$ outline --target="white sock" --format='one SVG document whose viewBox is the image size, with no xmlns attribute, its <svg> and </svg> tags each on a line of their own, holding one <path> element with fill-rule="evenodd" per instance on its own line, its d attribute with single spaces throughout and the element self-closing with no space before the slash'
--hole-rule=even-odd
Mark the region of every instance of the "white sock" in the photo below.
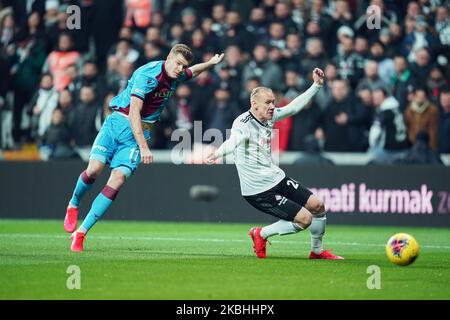
<svg viewBox="0 0 450 320">
<path fill-rule="evenodd" d="M 299 225 L 293 222 L 285 220 L 280 220 L 268 226 L 263 227 L 261 231 L 261 236 L 265 239 L 269 238 L 270 236 L 277 235 L 285 235 L 289 234 L 296 233 L 303 230 Z"/>
<path fill-rule="evenodd" d="M 321 214 L 313 216 L 311 226 L 310 224 L 311 242 L 311 249 L 314 253 L 319 254 L 323 251 L 323 248 L 322 239 L 325 232 L 326 222 L 326 214 L 325 212 Z"/>
</svg>

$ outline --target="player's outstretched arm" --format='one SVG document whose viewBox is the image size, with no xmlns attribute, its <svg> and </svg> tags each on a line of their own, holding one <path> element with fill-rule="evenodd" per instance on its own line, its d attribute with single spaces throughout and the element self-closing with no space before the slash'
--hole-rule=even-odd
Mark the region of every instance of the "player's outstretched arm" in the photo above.
<svg viewBox="0 0 450 320">
<path fill-rule="evenodd" d="M 153 156 L 147 144 L 143 131 L 141 120 L 141 115 L 140 115 L 142 108 L 143 104 L 143 100 L 140 99 L 132 95 L 130 105 L 129 119 L 131 128 L 136 141 L 139 147 L 141 156 L 141 161 L 145 164 L 150 164 L 153 160 Z"/>
<path fill-rule="evenodd" d="M 233 152 L 247 137 L 247 136 L 242 130 L 238 129 L 233 129 L 229 138 L 216 150 L 207 155 L 206 162 L 206 163 L 211 164 L 215 162 L 217 160 Z"/>
<path fill-rule="evenodd" d="M 213 67 L 223 61 L 224 55 L 224 53 L 220 54 L 215 54 L 209 61 L 202 63 L 196 64 L 189 68 L 193 74 L 192 77 L 196 77 L 197 76 L 201 73 Z"/>
<path fill-rule="evenodd" d="M 311 102 L 315 95 L 320 89 L 323 85 L 324 81 L 324 73 L 320 68 L 315 68 L 313 72 L 313 78 L 314 82 L 309 89 L 302 94 L 297 97 L 287 105 L 282 108 L 276 108 L 274 114 L 273 121 L 278 121 L 290 116 L 297 114 L 299 112 L 306 106 Z"/>
</svg>

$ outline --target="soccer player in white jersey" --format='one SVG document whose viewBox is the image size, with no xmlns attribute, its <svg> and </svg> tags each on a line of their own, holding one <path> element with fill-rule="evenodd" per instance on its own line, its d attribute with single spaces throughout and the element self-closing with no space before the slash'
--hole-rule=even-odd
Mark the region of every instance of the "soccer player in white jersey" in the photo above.
<svg viewBox="0 0 450 320">
<path fill-rule="evenodd" d="M 250 100 L 251 104 L 250 110 L 239 116 L 233 123 L 230 137 L 218 149 L 207 156 L 206 162 L 210 164 L 233 152 L 235 162 L 238 172 L 243 197 L 253 206 L 263 212 L 276 217 L 281 220 L 264 227 L 254 227 L 250 229 L 250 236 L 254 244 L 254 250 L 258 258 L 266 258 L 266 243 L 268 238 L 275 235 L 284 235 L 297 233 L 310 227 L 311 239 L 311 248 L 310 259 L 321 259 L 338 260 L 343 258 L 323 249 L 322 240 L 325 231 L 326 217 L 324 202 L 296 180 L 288 177 L 273 161 L 271 155 L 271 135 L 275 122 L 298 113 L 309 103 L 322 86 L 324 81 L 324 72 L 316 67 L 313 72 L 313 78 L 314 82 L 310 88 L 283 108 L 276 108 L 274 94 L 270 88 L 258 87 L 252 91 Z"/>
</svg>

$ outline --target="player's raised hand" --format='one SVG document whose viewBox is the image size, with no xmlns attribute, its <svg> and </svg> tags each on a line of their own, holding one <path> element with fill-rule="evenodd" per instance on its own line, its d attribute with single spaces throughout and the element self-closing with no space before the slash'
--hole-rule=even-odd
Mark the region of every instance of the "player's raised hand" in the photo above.
<svg viewBox="0 0 450 320">
<path fill-rule="evenodd" d="M 151 152 L 148 148 L 143 148 L 140 150 L 141 156 L 141 162 L 145 164 L 149 164 L 153 162 L 153 156 Z"/>
<path fill-rule="evenodd" d="M 215 65 L 223 61 L 225 55 L 223 52 L 222 54 L 218 55 L 220 54 L 215 54 L 209 61 L 211 64 Z"/>
<path fill-rule="evenodd" d="M 313 71 L 313 79 L 315 83 L 319 85 L 323 85 L 325 76 L 324 71 L 319 68 L 315 68 Z"/>
</svg>

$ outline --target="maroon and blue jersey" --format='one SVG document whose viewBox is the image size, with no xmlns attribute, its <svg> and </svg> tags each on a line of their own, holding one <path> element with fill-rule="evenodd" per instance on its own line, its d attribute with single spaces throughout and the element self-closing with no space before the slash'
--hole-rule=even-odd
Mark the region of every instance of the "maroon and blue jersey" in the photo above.
<svg viewBox="0 0 450 320">
<path fill-rule="evenodd" d="M 128 116 L 130 108 L 131 95 L 143 100 L 143 105 L 141 113 L 141 117 L 142 121 L 152 123 L 158 121 L 162 111 L 167 104 L 169 99 L 174 93 L 180 83 L 190 79 L 192 77 L 192 73 L 188 68 L 184 70 L 178 79 L 171 79 L 167 74 L 164 67 L 165 61 L 153 61 L 142 66 L 135 71 L 129 81 L 126 89 L 112 99 L 109 105 L 113 109 Z"/>
</svg>

